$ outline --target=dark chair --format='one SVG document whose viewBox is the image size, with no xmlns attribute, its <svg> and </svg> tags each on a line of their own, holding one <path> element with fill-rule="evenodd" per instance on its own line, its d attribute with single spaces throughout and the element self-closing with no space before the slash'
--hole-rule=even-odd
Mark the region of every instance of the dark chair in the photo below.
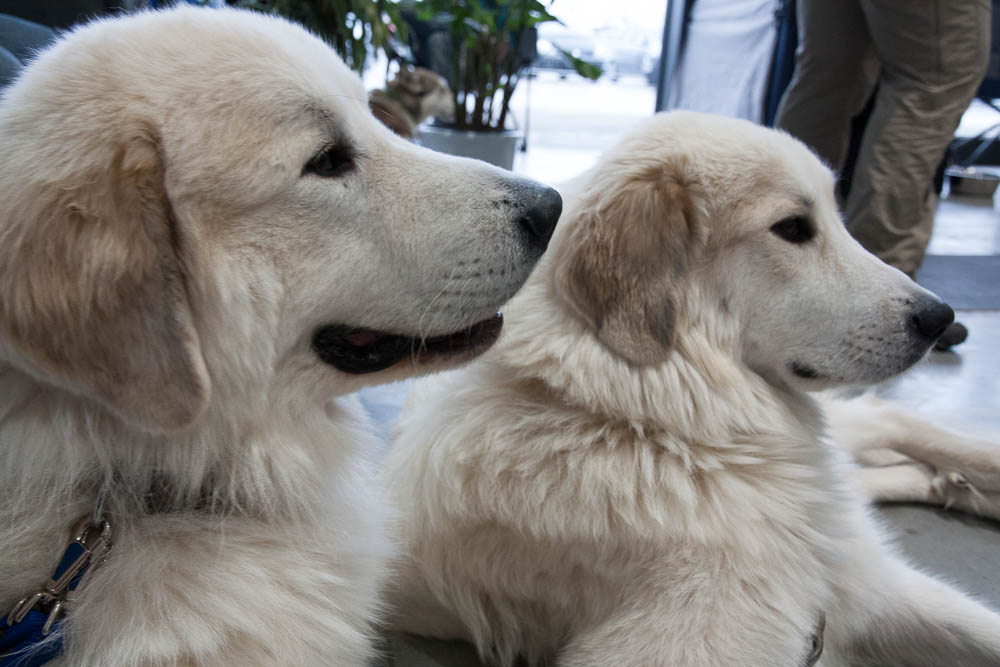
<svg viewBox="0 0 1000 667">
<path fill-rule="evenodd" d="M 986 75 L 977 92 L 977 99 L 984 103 L 1000 114 L 1000 53 L 1000 0 L 992 0 L 991 29 L 992 36 L 989 63 Z M 1000 128 L 1000 120 L 975 136 L 955 142 L 950 148 L 950 152 L 956 165 L 960 167 L 967 167 L 977 163 L 1000 164 L 1000 159 L 987 153 L 1000 137 L 1000 133 L 995 133 L 987 140 L 986 136 Z"/>
<path fill-rule="evenodd" d="M 0 14 L 0 89 L 12 81 L 22 67 L 28 62 L 35 52 L 43 48 L 56 38 L 56 32 L 50 28 L 27 20 L 4 14 Z"/>
<path fill-rule="evenodd" d="M 0 47 L 0 89 L 4 88 L 16 75 L 22 66 L 21 62 L 7 49 Z"/>
</svg>

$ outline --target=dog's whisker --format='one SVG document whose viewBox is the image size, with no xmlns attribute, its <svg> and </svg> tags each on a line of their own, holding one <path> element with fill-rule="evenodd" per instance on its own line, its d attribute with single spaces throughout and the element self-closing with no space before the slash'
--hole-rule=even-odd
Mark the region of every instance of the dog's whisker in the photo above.
<svg viewBox="0 0 1000 667">
<path fill-rule="evenodd" d="M 425 320 L 435 306 L 439 299 L 450 291 L 448 286 L 455 272 L 459 270 L 459 266 L 453 266 L 445 282 L 445 284 L 431 300 L 427 304 L 424 308 L 419 318 L 417 327 L 418 335 L 417 337 L 422 345 L 424 344 L 427 336 L 427 330 L 425 327 Z"/>
</svg>

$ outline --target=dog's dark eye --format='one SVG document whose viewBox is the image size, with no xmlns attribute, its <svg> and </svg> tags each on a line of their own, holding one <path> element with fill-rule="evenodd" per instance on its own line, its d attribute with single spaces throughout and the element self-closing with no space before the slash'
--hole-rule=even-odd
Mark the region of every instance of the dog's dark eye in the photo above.
<svg viewBox="0 0 1000 667">
<path fill-rule="evenodd" d="M 326 178 L 335 178 L 341 176 L 351 170 L 354 166 L 354 153 L 348 146 L 334 145 L 325 148 L 315 156 L 305 165 L 304 172 Z"/>
<path fill-rule="evenodd" d="M 798 216 L 785 219 L 775 224 L 770 228 L 772 232 L 787 242 L 795 244 L 803 244 L 811 240 L 815 235 L 815 229 L 809 220 L 804 217 Z"/>
</svg>

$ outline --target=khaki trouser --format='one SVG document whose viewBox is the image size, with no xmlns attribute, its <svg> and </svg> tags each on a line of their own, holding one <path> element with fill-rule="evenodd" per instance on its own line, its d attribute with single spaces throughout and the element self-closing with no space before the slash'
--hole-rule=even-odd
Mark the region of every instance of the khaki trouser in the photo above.
<svg viewBox="0 0 1000 667">
<path fill-rule="evenodd" d="M 937 199 L 932 185 L 934 175 L 962 115 L 970 103 L 987 69 L 990 41 L 990 0 L 798 0 L 799 45 L 794 76 L 778 108 L 777 125 L 811 146 L 833 169 L 842 169 L 848 148 L 850 123 L 879 83 L 874 110 L 864 133 L 844 213 L 848 229 L 871 253 L 912 276 L 921 265 L 932 230 Z"/>
</svg>

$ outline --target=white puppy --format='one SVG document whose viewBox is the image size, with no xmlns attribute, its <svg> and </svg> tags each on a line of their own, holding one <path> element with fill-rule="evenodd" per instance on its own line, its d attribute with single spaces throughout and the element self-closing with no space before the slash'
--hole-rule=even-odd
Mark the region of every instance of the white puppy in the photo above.
<svg viewBox="0 0 1000 667">
<path fill-rule="evenodd" d="M 418 382 L 399 423 L 387 481 L 400 510 L 404 549 L 395 583 L 396 628 L 427 635 L 472 640 L 486 658 L 506 666 L 518 656 L 563 667 L 739 667 L 1000 665 L 1000 617 L 895 557 L 852 484 L 845 455 L 826 445 L 820 409 L 807 392 L 818 388 L 882 381 L 919 360 L 953 316 L 951 308 L 863 250 L 846 232 L 836 210 L 832 175 L 797 140 L 746 122 L 688 113 L 657 116 L 625 139 L 576 183 L 551 252 L 508 308 L 508 329 L 499 346 L 466 369 Z"/>
<path fill-rule="evenodd" d="M 373 444 L 366 416 L 349 393 L 362 386 L 454 365 L 489 347 L 501 329 L 496 310 L 521 285 L 546 246 L 562 204 L 557 193 L 478 162 L 438 155 L 397 138 L 370 115 L 361 83 L 319 39 L 285 21 L 249 12 L 184 9 L 91 23 L 67 36 L 37 58 L 3 95 L 0 113 L 0 571 L 2 614 L 41 588 L 57 563 L 77 518 L 95 513 L 111 524 L 113 549 L 69 600 L 69 614 L 53 635 L 64 639 L 65 651 L 55 664 L 88 666 L 361 665 L 370 656 L 369 625 L 387 551 L 381 503 L 369 460 Z M 41 594 L 37 610 L 47 614 L 59 600 Z"/>
</svg>

